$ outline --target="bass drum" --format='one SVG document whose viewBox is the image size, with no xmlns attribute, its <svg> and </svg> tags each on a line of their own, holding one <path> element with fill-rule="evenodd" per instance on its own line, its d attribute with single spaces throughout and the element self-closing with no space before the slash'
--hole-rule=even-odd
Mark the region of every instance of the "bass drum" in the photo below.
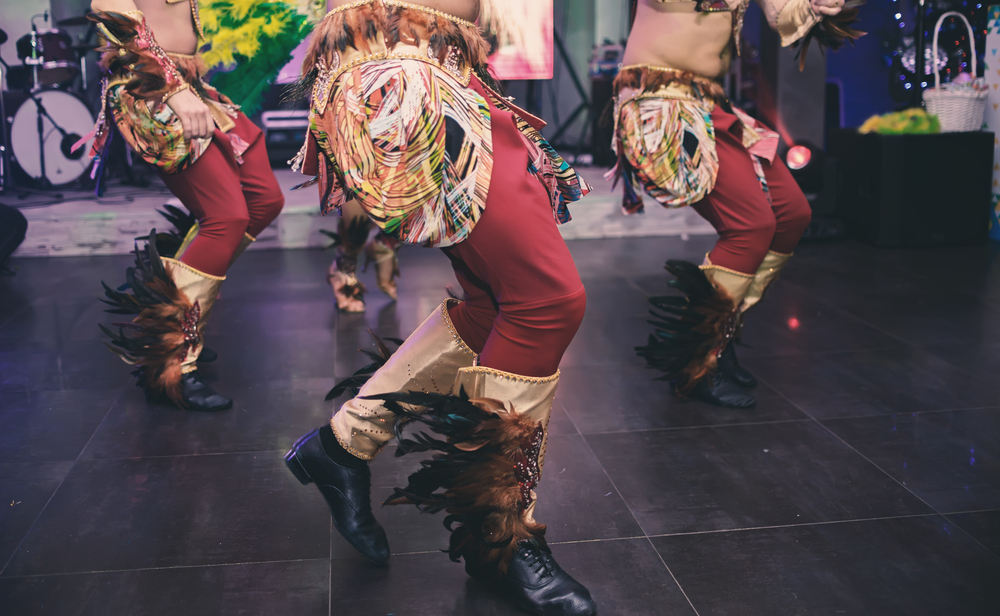
<svg viewBox="0 0 1000 616">
<path fill-rule="evenodd" d="M 94 129 L 95 119 L 86 105 L 74 95 L 58 90 L 44 90 L 32 94 L 8 92 L 5 97 L 5 102 L 13 161 L 26 175 L 40 183 L 58 186 L 71 183 L 84 174 L 90 165 L 89 152 L 93 139 L 89 139 L 85 145 L 75 151 L 71 151 L 74 144 Z M 39 116 L 42 122 L 41 142 L 39 137 L 38 124 Z"/>
</svg>

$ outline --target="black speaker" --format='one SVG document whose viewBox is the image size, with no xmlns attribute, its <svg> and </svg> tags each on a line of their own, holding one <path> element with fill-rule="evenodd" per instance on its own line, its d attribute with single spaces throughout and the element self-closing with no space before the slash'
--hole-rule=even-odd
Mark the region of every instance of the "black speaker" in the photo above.
<svg viewBox="0 0 1000 616">
<path fill-rule="evenodd" d="M 985 242 L 988 236 L 994 144 L 994 133 L 982 132 L 949 133 L 926 135 L 894 135 L 860 134 L 852 130 L 832 130 L 829 135 L 829 153 L 838 160 L 836 195 L 838 216 L 845 222 L 848 237 L 879 246 L 894 247 L 921 247 L 975 244 Z"/>
</svg>

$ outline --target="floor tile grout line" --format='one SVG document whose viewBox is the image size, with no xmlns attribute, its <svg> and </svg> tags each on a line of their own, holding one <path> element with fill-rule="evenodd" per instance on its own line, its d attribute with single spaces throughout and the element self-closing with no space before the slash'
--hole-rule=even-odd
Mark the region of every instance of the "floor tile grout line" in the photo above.
<svg viewBox="0 0 1000 616">
<path fill-rule="evenodd" d="M 656 428 L 642 428 L 630 430 L 611 430 L 579 433 L 584 435 L 595 436 L 641 433 L 703 429 L 710 429 L 745 426 L 757 426 L 796 423 L 805 423 L 815 421 L 823 422 L 856 419 L 881 418 L 897 416 L 903 416 L 970 411 L 989 410 L 1000 411 L 1000 405 L 988 405 L 986 406 L 966 407 L 939 409 L 865 415 L 838 416 L 820 419 L 805 417 L 798 419 L 793 419 L 724 423 L 707 424 L 684 426 L 672 426 Z"/>
<path fill-rule="evenodd" d="M 228 452 L 214 452 L 183 454 L 172 454 L 145 456 L 144 455 L 134 456 L 124 456 L 105 458 L 89 458 L 81 461 L 88 462 L 106 462 L 127 460 L 134 461 L 179 458 L 208 457 L 229 456 L 257 454 L 280 453 L 288 450 L 285 449 L 272 449 L 268 450 L 255 450 Z"/>
<path fill-rule="evenodd" d="M 567 411 L 566 414 L 572 424 L 577 431 L 588 450 L 598 464 L 622 502 L 628 509 L 630 514 L 645 537 L 650 546 L 674 582 L 679 590 L 694 612 L 696 616 L 700 616 L 697 609 L 675 575 L 667 564 L 660 553 L 652 544 L 645 529 L 635 514 L 630 504 L 626 501 L 615 483 L 585 436 L 579 430 L 575 422 Z"/>
<path fill-rule="evenodd" d="M 686 592 L 683 588 L 679 581 L 665 561 L 662 555 L 652 543 L 651 538 L 647 536 L 646 540 L 675 583 L 696 616 L 700 616 L 699 612 Z"/>
<path fill-rule="evenodd" d="M 954 408 L 934 409 L 889 413 L 883 413 L 868 415 L 855 415 L 831 417 L 816 420 L 822 422 L 829 421 L 850 420 L 876 418 L 899 417 L 939 413 L 950 413 L 955 412 L 1000 410 L 1000 405 L 989 405 L 985 406 L 963 407 Z"/>
<path fill-rule="evenodd" d="M 582 434 L 579 430 L 575 422 L 573 421 L 565 404 L 557 395 L 554 399 L 554 401 L 558 402 L 564 416 L 570 423 L 573 427 L 575 436 L 582 436 Z"/>
<path fill-rule="evenodd" d="M 944 517 L 944 514 L 934 507 L 923 498 L 918 495 L 911 489 L 856 448 L 845 439 L 839 435 L 812 415 L 793 402 L 790 398 L 776 388 L 770 383 L 756 374 L 759 381 L 765 384 L 777 393 L 790 404 L 806 415 L 825 431 L 858 455 L 863 459 L 922 503 L 940 516 Z M 969 533 L 959 526 L 954 525 L 974 542 L 991 553 L 993 552 Z"/>
<path fill-rule="evenodd" d="M 903 337 L 892 333 L 860 316 L 842 307 L 835 304 L 830 301 L 817 296 L 816 299 L 820 302 L 858 322 L 874 329 L 880 333 L 896 340 L 908 347 L 932 356 L 960 370 L 961 367 L 942 357 L 907 340 Z M 985 383 L 986 379 L 982 377 L 971 375 L 977 381 Z M 802 287 L 794 283 L 790 283 L 803 291 L 808 292 Z"/>
<path fill-rule="evenodd" d="M 114 569 L 79 571 L 46 573 L 4 576 L 0 577 L 3 580 L 25 579 L 51 577 L 57 577 L 119 573 L 145 572 L 150 571 L 166 571 L 190 569 L 226 567 L 256 565 L 317 562 L 328 559 L 322 558 L 303 558 L 301 559 L 287 559 L 252 561 L 245 561 L 229 563 L 214 563 L 149 567 L 142 567 L 127 569 Z"/>
<path fill-rule="evenodd" d="M 124 394 L 128 384 L 127 382 L 121 389 L 119 393 L 111 403 L 102 419 L 95 428 L 87 442 L 81 449 L 73 463 L 69 469 L 52 492 L 46 502 L 35 517 L 30 526 L 27 528 L 18 544 L 2 567 L 0 567 L 0 578 L 4 573 L 21 549 L 24 543 L 47 508 L 66 480 L 75 468 L 80 462 L 83 455 L 93 440 L 100 429 L 104 424 L 112 411 Z"/>
<path fill-rule="evenodd" d="M 913 344 L 894 346 L 881 346 L 798 353 L 780 353 L 774 354 L 752 355 L 745 357 L 748 361 L 775 359 L 785 359 L 803 357 L 821 357 L 857 353 L 869 353 L 899 350 L 904 346 L 920 350 L 926 353 L 931 353 Z M 647 366 L 638 360 L 634 363 L 628 363 L 621 361 L 612 361 L 588 363 L 574 363 L 561 366 L 563 370 L 602 368 L 614 367 L 633 368 L 639 370 L 648 370 Z"/>
<path fill-rule="evenodd" d="M 900 342 L 906 347 L 931 356 L 957 369 L 962 372 L 967 372 L 962 367 L 937 354 L 930 350 L 908 341 L 901 336 L 897 336 L 875 324 L 860 316 L 827 300 L 817 297 L 817 300 L 825 304 L 834 310 L 862 324 L 872 328 L 882 334 L 892 338 Z M 970 377 L 981 383 L 987 383 L 987 378 L 970 373 Z M 857 352 L 871 352 L 869 351 L 854 351 Z M 802 291 L 802 286 L 798 288 Z"/>
<path fill-rule="evenodd" d="M 750 527 L 679 532 L 673 533 L 663 533 L 649 536 L 653 538 L 664 538 L 701 535 L 744 532 L 808 527 L 878 521 L 905 519 L 936 517 L 948 515 L 934 511 L 926 513 L 864 518 L 856 518 L 785 524 Z"/>
<path fill-rule="evenodd" d="M 709 424 L 685 426 L 673 426 L 657 428 L 643 428 L 631 430 L 603 431 L 579 433 L 582 435 L 595 436 L 627 434 L 689 430 L 723 428 L 727 427 L 756 426 L 793 423 L 806 423 L 811 421 L 810 417 L 799 419 L 769 420 L 768 421 L 748 422 Z"/>
<path fill-rule="evenodd" d="M 328 616 L 332 616 L 332 594 L 333 562 L 334 540 L 334 532 L 335 526 L 331 515 L 330 524 L 329 552 L 328 567 Z"/>
<path fill-rule="evenodd" d="M 2 323 L 0 323 L 0 330 L 1 330 L 8 325 L 15 319 L 33 305 L 33 302 L 27 304 L 13 314 L 9 317 Z"/>
</svg>

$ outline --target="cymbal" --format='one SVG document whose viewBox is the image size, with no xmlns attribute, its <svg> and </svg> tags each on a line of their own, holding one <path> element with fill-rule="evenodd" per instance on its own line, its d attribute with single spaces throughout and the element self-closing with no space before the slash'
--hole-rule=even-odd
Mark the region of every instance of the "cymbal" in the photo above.
<svg viewBox="0 0 1000 616">
<path fill-rule="evenodd" d="M 56 22 L 56 25 L 66 27 L 88 25 L 91 23 L 89 19 L 87 19 L 86 15 L 82 15 L 84 16 L 72 17 L 63 19 Z"/>
</svg>

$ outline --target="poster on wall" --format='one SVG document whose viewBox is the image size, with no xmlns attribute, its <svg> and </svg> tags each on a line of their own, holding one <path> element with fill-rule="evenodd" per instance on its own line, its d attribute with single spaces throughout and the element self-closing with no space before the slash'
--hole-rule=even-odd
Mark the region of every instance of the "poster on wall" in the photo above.
<svg viewBox="0 0 1000 616">
<path fill-rule="evenodd" d="M 500 80 L 547 79 L 553 78 L 553 0 L 484 0 L 481 4 L 480 24 L 491 46 L 490 67 Z"/>
<path fill-rule="evenodd" d="M 986 46 L 986 52 L 984 58 L 984 74 L 989 90 L 987 101 L 985 123 L 989 131 L 993 132 L 995 136 L 994 147 L 994 160 L 992 190 L 992 206 L 990 216 L 990 238 L 1000 241 L 1000 56 L 998 52 L 1000 48 L 1000 5 L 991 5 L 988 10 Z"/>
</svg>

